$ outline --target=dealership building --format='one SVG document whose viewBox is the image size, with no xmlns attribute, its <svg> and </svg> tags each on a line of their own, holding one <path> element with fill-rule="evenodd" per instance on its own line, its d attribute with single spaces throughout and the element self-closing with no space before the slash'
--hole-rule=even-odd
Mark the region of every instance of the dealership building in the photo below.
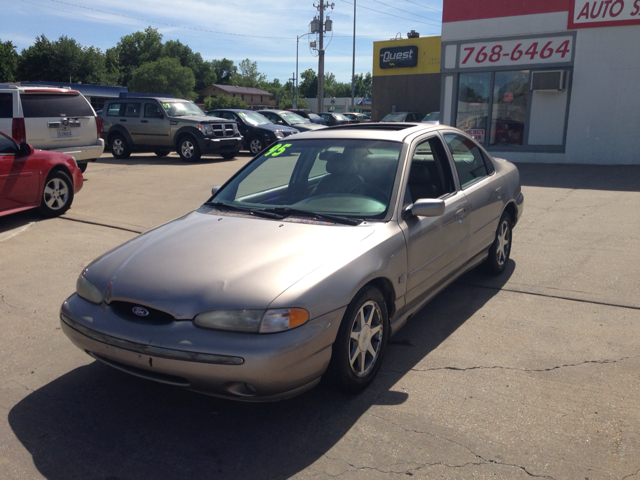
<svg viewBox="0 0 640 480">
<path fill-rule="evenodd" d="M 458 127 L 476 138 L 493 154 L 518 162 L 576 163 L 584 164 L 640 164 L 640 150 L 637 139 L 640 128 L 640 95 L 638 91 L 640 73 L 640 0 L 444 0 L 443 10 L 440 111 L 442 123 Z"/>
</svg>

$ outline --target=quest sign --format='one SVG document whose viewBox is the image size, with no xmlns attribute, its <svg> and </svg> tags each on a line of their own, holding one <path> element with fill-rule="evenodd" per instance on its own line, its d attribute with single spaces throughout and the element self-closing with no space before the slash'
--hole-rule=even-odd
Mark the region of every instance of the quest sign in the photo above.
<svg viewBox="0 0 640 480">
<path fill-rule="evenodd" d="M 382 48 L 380 51 L 380 61 L 379 65 L 381 69 L 414 67 L 418 65 L 418 46 L 401 46 L 397 47 Z"/>
<path fill-rule="evenodd" d="M 570 7 L 568 27 L 571 29 L 629 25 L 640 24 L 640 0 L 571 0 Z"/>
</svg>

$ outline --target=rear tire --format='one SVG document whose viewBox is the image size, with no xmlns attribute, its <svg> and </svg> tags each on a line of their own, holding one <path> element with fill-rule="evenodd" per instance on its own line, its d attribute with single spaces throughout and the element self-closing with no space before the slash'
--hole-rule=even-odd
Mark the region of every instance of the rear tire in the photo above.
<svg viewBox="0 0 640 480">
<path fill-rule="evenodd" d="M 59 216 L 66 212 L 70 207 L 73 201 L 74 195 L 73 183 L 67 174 L 61 171 L 58 171 L 51 174 L 47 179 L 42 194 L 41 203 L 39 210 L 42 215 L 49 218 Z"/>
<path fill-rule="evenodd" d="M 484 269 L 488 274 L 495 275 L 501 274 L 505 269 L 510 256 L 512 240 L 512 231 L 513 223 L 510 214 L 504 211 L 499 223 L 494 242 L 489 251 L 489 255 L 483 265 Z"/>
<path fill-rule="evenodd" d="M 126 159 L 130 157 L 131 153 L 131 149 L 127 143 L 124 137 L 120 134 L 114 134 L 110 142 L 112 154 L 115 158 L 120 159 Z"/>
<path fill-rule="evenodd" d="M 178 152 L 182 160 L 186 162 L 193 162 L 197 161 L 201 158 L 201 154 L 200 149 L 195 138 L 190 135 L 186 135 L 181 137 L 178 143 Z"/>
<path fill-rule="evenodd" d="M 88 166 L 88 162 L 81 162 L 83 163 L 78 163 L 78 168 L 80 169 L 81 173 L 84 173 L 86 170 Z"/>
<path fill-rule="evenodd" d="M 328 378 L 335 387 L 347 393 L 358 393 L 368 386 L 372 381 L 380 368 L 385 351 L 389 332 L 389 322 L 386 304 L 382 293 L 374 287 L 368 286 L 359 291 L 350 304 L 345 313 L 332 349 L 332 355 L 328 371 Z"/>
</svg>

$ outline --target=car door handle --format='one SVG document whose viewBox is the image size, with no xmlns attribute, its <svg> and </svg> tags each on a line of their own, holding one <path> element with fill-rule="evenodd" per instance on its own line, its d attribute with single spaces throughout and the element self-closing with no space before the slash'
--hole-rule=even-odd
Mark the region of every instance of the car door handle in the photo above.
<svg viewBox="0 0 640 480">
<path fill-rule="evenodd" d="M 148 121 L 146 120 L 141 120 L 141 123 L 148 123 Z"/>
<path fill-rule="evenodd" d="M 456 212 L 456 217 L 459 223 L 462 223 L 466 215 L 466 209 L 464 208 L 460 209 Z"/>
<path fill-rule="evenodd" d="M 496 193 L 498 199 L 501 199 L 502 197 L 502 187 L 499 187 L 495 189 L 495 193 Z"/>
<path fill-rule="evenodd" d="M 125 122 L 128 120 L 124 119 L 120 119 L 120 122 Z"/>
</svg>

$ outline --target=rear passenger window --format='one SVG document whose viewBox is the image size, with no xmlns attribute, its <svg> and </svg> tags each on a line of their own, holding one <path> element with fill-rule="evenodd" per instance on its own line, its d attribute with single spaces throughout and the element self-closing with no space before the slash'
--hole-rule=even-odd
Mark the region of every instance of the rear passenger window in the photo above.
<svg viewBox="0 0 640 480">
<path fill-rule="evenodd" d="M 13 95 L 10 93 L 0 93 L 0 118 L 13 118 Z"/>
<path fill-rule="evenodd" d="M 124 117 L 139 117 L 140 115 L 140 108 L 141 104 L 139 103 L 127 103 L 125 109 Z"/>
<path fill-rule="evenodd" d="M 479 147 L 471 140 L 465 137 L 454 134 L 445 134 L 444 137 L 453 157 L 460 181 L 461 187 L 464 188 L 480 179 L 489 175 L 490 173 L 485 163 L 485 159 Z M 491 168 L 491 173 L 493 172 L 493 168 Z"/>
<path fill-rule="evenodd" d="M 121 104 L 119 103 L 111 103 L 108 108 L 107 113 L 107 115 L 112 116 L 119 116 L 120 114 Z"/>
<path fill-rule="evenodd" d="M 95 115 L 93 109 L 83 96 L 76 94 L 37 94 L 25 93 L 21 95 L 22 106 L 25 118 L 60 117 L 86 117 Z"/>
</svg>

